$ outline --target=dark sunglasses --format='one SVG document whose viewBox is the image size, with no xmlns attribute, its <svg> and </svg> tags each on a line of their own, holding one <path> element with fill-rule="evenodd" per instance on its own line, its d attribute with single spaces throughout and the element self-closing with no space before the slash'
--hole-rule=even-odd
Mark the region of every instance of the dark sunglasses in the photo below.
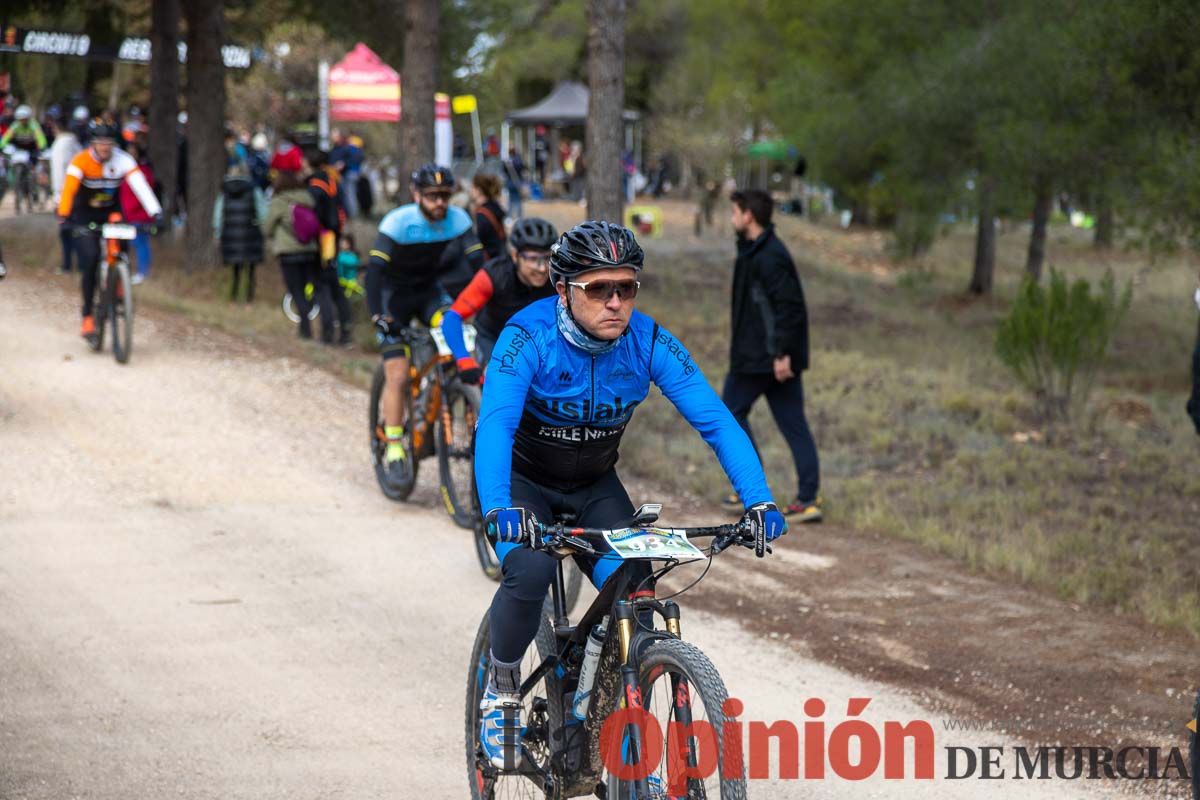
<svg viewBox="0 0 1200 800">
<path fill-rule="evenodd" d="M 451 197 L 451 193 L 446 191 L 426 191 L 421 193 L 422 198 L 431 202 L 437 202 L 437 201 L 449 203 Z"/>
<path fill-rule="evenodd" d="M 600 302 L 607 302 L 615 293 L 621 301 L 631 300 L 636 297 L 640 285 L 639 281 L 631 279 L 627 280 L 597 280 L 585 282 L 572 282 L 568 281 L 568 285 L 582 289 L 589 300 Z"/>
</svg>

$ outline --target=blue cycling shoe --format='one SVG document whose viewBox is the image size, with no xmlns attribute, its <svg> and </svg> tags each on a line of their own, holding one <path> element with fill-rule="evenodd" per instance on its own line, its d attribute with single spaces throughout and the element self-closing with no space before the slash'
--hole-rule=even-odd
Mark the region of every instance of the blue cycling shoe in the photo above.
<svg viewBox="0 0 1200 800">
<path fill-rule="evenodd" d="M 503 770 L 515 770 L 520 763 L 522 728 L 520 717 L 520 695 L 497 692 L 490 680 L 480 704 L 481 716 L 480 744 L 485 755 L 496 768 Z"/>
</svg>

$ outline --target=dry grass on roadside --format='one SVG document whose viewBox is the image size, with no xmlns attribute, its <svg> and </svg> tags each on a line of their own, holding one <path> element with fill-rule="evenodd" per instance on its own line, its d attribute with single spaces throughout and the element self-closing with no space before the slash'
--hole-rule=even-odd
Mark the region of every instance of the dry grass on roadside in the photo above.
<svg viewBox="0 0 1200 800">
<path fill-rule="evenodd" d="M 1152 622 L 1200 630 L 1200 447 L 1183 412 L 1195 311 L 1189 300 L 1195 269 L 1182 259 L 1150 267 L 1136 255 L 1097 255 L 1076 231 L 1055 231 L 1050 262 L 1067 273 L 1096 279 L 1106 266 L 1135 284 L 1134 306 L 1115 344 L 1086 417 L 1069 429 L 1047 430 L 1040 425 L 1030 398 L 993 356 L 994 332 L 1020 277 L 1025 238 L 1019 231 L 1003 236 L 997 293 L 992 300 L 973 301 L 961 296 L 969 272 L 971 233 L 959 230 L 943 240 L 925 262 L 900 270 L 883 259 L 883 239 L 867 233 L 842 243 L 843 233 L 784 219 L 780 226 L 799 262 L 812 316 L 813 368 L 805 377 L 809 416 L 821 451 L 825 499 L 833 519 L 911 539 L 993 574 L 1008 574 L 1074 601 L 1140 613 Z M 731 246 L 722 248 L 692 247 L 669 262 L 672 269 L 648 271 L 643 307 L 673 329 L 688 345 L 715 387 L 727 365 L 728 288 Z M 713 499 L 729 490 L 706 448 L 660 397 L 646 405 L 624 451 L 625 467 L 672 483 Z M 793 472 L 786 448 L 762 402 L 753 418 L 776 497 L 791 497 Z M 812 253 L 851 251 L 852 263 L 815 261 Z"/>
<path fill-rule="evenodd" d="M 785 218 L 779 227 L 798 260 L 810 307 L 814 367 L 805 376 L 809 417 L 820 447 L 825 498 L 830 519 L 916 541 L 991 574 L 1005 574 L 1075 601 L 1139 613 L 1151 622 L 1200 630 L 1200 447 L 1182 411 L 1196 311 L 1189 300 L 1196 269 L 1180 259 L 1150 267 L 1139 256 L 1097 255 L 1075 231 L 1055 230 L 1050 243 L 1050 263 L 1069 273 L 1097 277 L 1106 265 L 1134 283 L 1134 307 L 1119 334 L 1086 417 L 1067 430 L 1041 428 L 1030 399 L 993 356 L 994 332 L 1019 279 L 1026 237 L 1022 230 L 1001 235 L 996 298 L 977 302 L 964 298 L 972 243 L 970 231 L 953 231 L 922 262 L 900 270 L 885 259 L 883 237 L 873 232 L 845 233 Z M 639 305 L 682 338 L 715 387 L 727 367 L 728 293 L 733 242 L 721 234 L 691 235 L 689 206 L 668 205 L 667 238 L 646 242 L 649 259 Z M 282 287 L 274 264 L 260 266 L 258 303 L 250 309 L 227 303 L 228 272 L 216 269 L 185 275 L 170 248 L 159 248 L 154 278 L 138 290 L 143 302 L 255 341 L 295 352 L 363 386 L 376 364 L 366 324 L 357 327 L 363 347 L 350 351 L 294 342 L 294 330 L 279 310 Z M 656 392 L 640 411 L 623 445 L 622 466 L 629 473 L 685 494 L 715 499 L 729 489 L 709 450 Z M 795 492 L 790 458 L 762 403 L 753 416 L 774 492 L 782 500 Z M 58 252 L 51 227 L 14 226 L 7 220 L 0 228 L 6 256 L 18 267 L 30 267 L 31 253 Z M 575 204 L 549 203 L 526 208 L 564 226 L 583 217 Z M 359 243 L 373 240 L 372 226 L 361 225 Z"/>
</svg>

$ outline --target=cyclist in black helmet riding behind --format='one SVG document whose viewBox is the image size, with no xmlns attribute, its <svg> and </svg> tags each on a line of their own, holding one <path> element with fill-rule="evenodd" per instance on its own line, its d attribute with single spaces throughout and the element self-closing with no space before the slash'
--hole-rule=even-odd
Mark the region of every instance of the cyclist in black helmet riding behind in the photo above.
<svg viewBox="0 0 1200 800">
<path fill-rule="evenodd" d="M 389 475 L 400 480 L 406 473 L 408 455 L 402 445 L 405 427 L 403 396 L 408 390 L 408 373 L 411 354 L 403 330 L 414 317 L 431 326 L 438 324 L 442 310 L 452 303 L 446 289 L 461 290 L 483 263 L 483 252 L 467 212 L 449 204 L 456 182 L 451 169 L 430 163 L 411 173 L 412 203 L 394 209 L 382 219 L 374 246 L 370 250 L 366 284 L 368 307 L 376 325 L 383 361 L 386 381 L 383 398 L 384 431 L 387 441 L 386 462 Z"/>
<path fill-rule="evenodd" d="M 486 365 L 501 330 L 511 316 L 532 302 L 555 294 L 555 290 L 549 279 L 550 249 L 559 236 L 553 225 L 541 218 L 530 217 L 518 220 L 513 226 L 508 238 L 508 252 L 486 263 L 466 288 L 458 296 L 442 320 L 442 329 L 448 344 L 457 361 L 460 377 L 468 384 L 478 384 L 482 378 L 482 367 Z M 463 339 L 462 320 L 475 315 L 477 360 L 468 350 Z"/>
</svg>

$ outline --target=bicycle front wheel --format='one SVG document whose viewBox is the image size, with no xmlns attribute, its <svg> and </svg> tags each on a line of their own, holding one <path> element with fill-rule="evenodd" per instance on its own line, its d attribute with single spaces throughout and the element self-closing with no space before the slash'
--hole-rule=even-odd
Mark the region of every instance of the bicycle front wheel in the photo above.
<svg viewBox="0 0 1200 800">
<path fill-rule="evenodd" d="M 671 787 L 671 777 L 686 781 L 685 797 L 727 800 L 744 800 L 748 794 L 741 758 L 725 758 L 724 724 L 727 718 L 721 708 L 729 696 L 722 679 L 712 662 L 695 646 L 677 639 L 658 640 L 648 647 L 640 662 L 639 683 L 645 709 L 656 722 L 662 737 L 661 745 L 647 748 L 650 752 L 661 750 L 661 756 L 648 778 L 656 796 L 677 796 L 677 787 Z M 609 773 L 607 777 L 609 798 L 616 800 L 634 800 L 636 793 L 630 784 Z M 687 777 L 689 764 L 712 763 L 715 749 L 716 770 L 712 776 Z M 671 723 L 689 724 L 694 726 L 689 730 L 693 735 L 679 736 L 676 742 L 667 738 Z M 655 734 L 654 726 L 648 726 L 647 736 Z M 726 767 L 734 767 L 733 774 L 725 774 Z M 732 747 L 740 747 L 741 742 L 731 743 Z"/>
<path fill-rule="evenodd" d="M 435 426 L 435 445 L 438 457 L 442 499 L 448 513 L 456 524 L 465 529 L 472 529 L 477 513 L 477 502 L 474 497 L 473 460 L 475 424 L 479 417 L 480 391 L 478 387 L 465 385 L 456 379 L 447 384 L 443 397 L 441 413 Z"/>
<path fill-rule="evenodd" d="M 387 498 L 399 502 L 405 501 L 410 495 L 416 484 L 418 468 L 417 455 L 413 449 L 412 432 L 414 420 L 411 394 L 405 393 L 401 401 L 405 404 L 406 431 L 402 442 L 405 452 L 406 467 L 398 478 L 390 472 L 386 458 L 387 445 L 383 407 L 384 388 L 386 384 L 383 363 L 378 366 L 373 379 L 369 403 L 369 431 L 372 463 L 380 489 Z"/>
<path fill-rule="evenodd" d="M 99 280 L 99 290 L 100 296 L 94 306 L 95 311 L 94 315 L 95 335 L 89 339 L 89 347 L 95 352 L 101 352 L 103 349 L 107 323 L 108 319 L 111 315 L 110 288 L 111 279 L 109 275 L 112 271 L 102 257 L 100 265 L 96 268 L 100 271 Z"/>
<path fill-rule="evenodd" d="M 108 290 L 109 310 L 108 315 L 111 319 L 113 352 L 116 361 L 123 364 L 128 362 L 132 349 L 133 297 L 128 261 L 122 255 L 108 271 Z"/>
</svg>

